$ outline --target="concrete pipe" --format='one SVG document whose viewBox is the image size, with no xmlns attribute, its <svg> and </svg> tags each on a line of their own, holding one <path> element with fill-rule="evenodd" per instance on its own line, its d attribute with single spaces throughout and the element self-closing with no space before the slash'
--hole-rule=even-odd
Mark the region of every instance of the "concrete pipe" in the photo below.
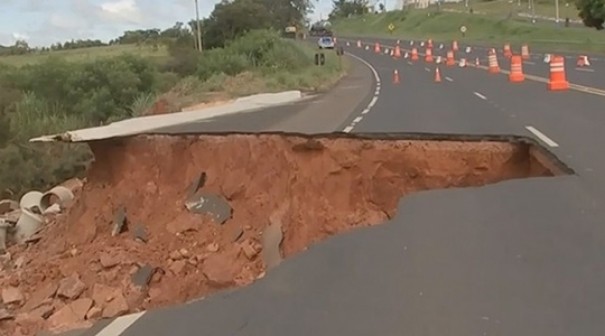
<svg viewBox="0 0 605 336">
<path fill-rule="evenodd" d="M 71 190 L 65 187 L 61 186 L 56 186 L 47 192 L 41 197 L 40 204 L 40 208 L 43 213 L 46 210 L 51 206 L 55 204 L 62 206 L 66 203 L 74 199 L 74 195 Z"/>
<path fill-rule="evenodd" d="M 36 214 L 31 211 L 26 209 L 22 209 L 22 212 L 16 225 L 15 238 L 15 242 L 18 244 L 22 244 L 29 238 L 35 234 L 40 230 L 43 223 L 43 219 L 41 215 Z"/>
<path fill-rule="evenodd" d="M 7 244 L 8 240 L 7 240 L 9 224 L 5 221 L 2 219 L 0 219 L 0 254 L 6 252 Z"/>
<path fill-rule="evenodd" d="M 22 196 L 24 197 L 20 198 L 20 202 L 19 205 L 21 209 L 25 209 L 30 210 L 37 207 L 38 209 L 40 208 L 40 204 L 43 193 L 42 193 L 38 191 L 31 191 Z"/>
</svg>

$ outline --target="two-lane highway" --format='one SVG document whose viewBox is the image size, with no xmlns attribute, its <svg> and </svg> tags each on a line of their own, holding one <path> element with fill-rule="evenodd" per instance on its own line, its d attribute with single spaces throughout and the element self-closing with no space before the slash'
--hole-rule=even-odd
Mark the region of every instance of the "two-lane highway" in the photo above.
<svg viewBox="0 0 605 336">
<path fill-rule="evenodd" d="M 84 336 L 186 336 L 198 334 L 264 336 L 270 335 L 319 336 L 415 335 L 432 336 L 506 335 L 531 336 L 602 336 L 605 332 L 605 252 L 605 211 L 602 205 L 605 198 L 605 165 L 599 145 L 604 139 L 605 118 L 598 111 L 605 97 L 573 91 L 555 93 L 547 91 L 544 83 L 528 81 L 512 85 L 504 75 L 489 75 L 485 70 L 440 66 L 442 82 L 435 83 L 435 64 L 411 63 L 350 45 L 345 50 L 366 67 L 365 73 L 358 68 L 357 76 L 365 77 L 348 96 L 364 97 L 349 110 L 324 110 L 333 124 L 342 121 L 339 129 L 345 132 L 417 132 L 483 134 L 519 134 L 534 137 L 576 170 L 577 175 L 507 181 L 483 187 L 435 190 L 413 194 L 401 200 L 395 217 L 385 224 L 333 237 L 284 262 L 262 279 L 247 287 L 222 293 L 184 305 L 151 311 L 112 321 L 116 332 L 111 333 L 105 324 L 87 332 Z M 253 117 L 241 115 L 214 121 L 216 128 L 235 128 L 241 123 L 280 127 L 305 115 L 314 116 L 306 121 L 310 128 L 320 115 L 307 108 L 286 107 L 289 117 L 271 123 L 281 110 L 266 111 Z M 203 131 L 209 127 L 202 123 L 188 127 L 187 131 Z M 399 71 L 400 84 L 392 83 L 393 70 Z"/>
<path fill-rule="evenodd" d="M 569 81 L 581 85 L 594 87 L 600 89 L 605 90 L 605 58 L 601 57 L 594 57 L 589 56 L 590 65 L 585 67 L 576 67 L 577 57 L 581 54 L 563 54 L 565 57 L 566 73 Z M 548 78 L 550 74 L 550 65 L 544 61 L 545 53 L 532 53 L 530 48 L 530 59 L 523 62 L 524 72 L 530 75 L 538 76 Z M 476 46 L 459 43 L 459 50 L 455 53 L 456 59 L 464 58 L 469 62 L 474 63 L 478 58 L 482 65 L 487 65 L 487 59 L 488 51 L 491 49 L 483 46 Z M 441 56 L 445 59 L 447 51 L 451 50 L 452 46 L 451 42 L 446 43 L 434 42 L 432 51 L 435 56 Z M 421 46 L 421 41 L 413 40 L 400 40 L 400 47 L 410 51 L 412 47 L 416 47 L 420 53 L 424 53 L 427 45 Z M 510 70 L 510 62 L 503 54 L 503 45 L 494 45 L 493 48 L 497 51 L 499 65 L 503 69 Z M 384 46 L 393 47 L 396 45 L 397 39 L 374 38 L 370 39 L 366 38 L 362 40 L 367 44 L 372 44 L 377 42 Z M 357 42 L 355 38 L 345 38 L 341 41 L 350 41 L 353 45 Z M 513 49 L 513 53 L 520 54 L 520 50 Z M 470 52 L 466 52 L 467 47 L 470 47 Z M 413 45 L 409 44 L 413 41 Z"/>
</svg>

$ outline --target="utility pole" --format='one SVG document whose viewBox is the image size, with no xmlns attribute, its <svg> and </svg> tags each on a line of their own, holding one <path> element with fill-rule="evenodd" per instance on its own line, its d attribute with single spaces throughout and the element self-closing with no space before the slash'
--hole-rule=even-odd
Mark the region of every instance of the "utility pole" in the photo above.
<svg viewBox="0 0 605 336">
<path fill-rule="evenodd" d="M 560 20 L 559 13 L 559 0 L 555 0 L 555 4 L 556 18 L 556 23 L 558 24 Z"/>
<path fill-rule="evenodd" d="M 201 29 L 200 25 L 199 12 L 198 0 L 195 0 L 196 14 L 197 35 L 197 43 L 199 52 L 202 52 L 203 49 L 202 44 Z"/>
</svg>

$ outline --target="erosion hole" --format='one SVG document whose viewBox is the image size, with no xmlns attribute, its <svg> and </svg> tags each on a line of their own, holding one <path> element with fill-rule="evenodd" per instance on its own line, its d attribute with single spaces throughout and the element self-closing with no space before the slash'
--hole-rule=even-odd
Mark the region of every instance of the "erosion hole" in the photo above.
<svg viewBox="0 0 605 336">
<path fill-rule="evenodd" d="M 340 134 L 308 136 L 293 134 L 223 134 L 219 135 L 186 135 L 182 136 L 148 135 L 90 142 L 96 159 L 88 173 L 87 182 L 65 218 L 50 226 L 45 237 L 28 252 L 50 257 L 32 257 L 23 277 L 30 292 L 44 283 L 56 282 L 67 274 L 78 272 L 87 287 L 86 296 L 90 296 L 94 285 L 99 283 L 128 291 L 125 285 L 138 266 L 148 264 L 159 269 L 150 284 L 146 300 L 128 300 L 131 311 L 177 303 L 204 296 L 222 288 L 247 285 L 259 277 L 266 269 L 259 249 L 262 233 L 271 222 L 278 222 L 282 227 L 281 255 L 286 258 L 329 236 L 358 227 L 380 224 L 392 217 L 400 198 L 416 191 L 438 188 L 479 186 L 509 179 L 567 174 L 572 172 L 548 152 L 528 139 L 515 137 L 476 137 L 439 135 L 380 134 L 356 136 Z M 221 225 L 204 216 L 187 210 L 184 203 L 190 195 L 192 183 L 199 183 L 201 173 L 205 173 L 202 191 L 223 197 L 232 208 L 232 217 Z M 121 206 L 127 210 L 128 231 L 111 236 L 113 216 Z M 147 243 L 136 242 L 132 237 L 135 224 L 147 231 Z M 111 268 L 100 265 L 99 258 L 103 253 L 118 259 Z M 65 258 L 73 248 L 79 251 Z"/>
</svg>

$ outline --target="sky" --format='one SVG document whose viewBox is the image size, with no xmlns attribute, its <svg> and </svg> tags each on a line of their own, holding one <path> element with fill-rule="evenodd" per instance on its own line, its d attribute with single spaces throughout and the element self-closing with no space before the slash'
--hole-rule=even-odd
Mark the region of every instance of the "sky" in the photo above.
<svg viewBox="0 0 605 336">
<path fill-rule="evenodd" d="M 118 37 L 125 30 L 156 28 L 164 29 L 172 26 L 177 21 L 186 22 L 195 17 L 195 11 L 194 0 L 0 0 L 0 45 L 13 45 L 17 39 L 26 40 L 31 47 L 44 46 L 73 39 L 99 39 L 105 41 Z M 331 9 L 331 0 L 316 0 L 315 7 L 315 13 L 311 15 L 311 19 L 316 20 L 321 17 L 326 18 Z M 215 6 L 221 0 L 199 0 L 200 16 L 205 17 L 209 15 Z"/>
</svg>

